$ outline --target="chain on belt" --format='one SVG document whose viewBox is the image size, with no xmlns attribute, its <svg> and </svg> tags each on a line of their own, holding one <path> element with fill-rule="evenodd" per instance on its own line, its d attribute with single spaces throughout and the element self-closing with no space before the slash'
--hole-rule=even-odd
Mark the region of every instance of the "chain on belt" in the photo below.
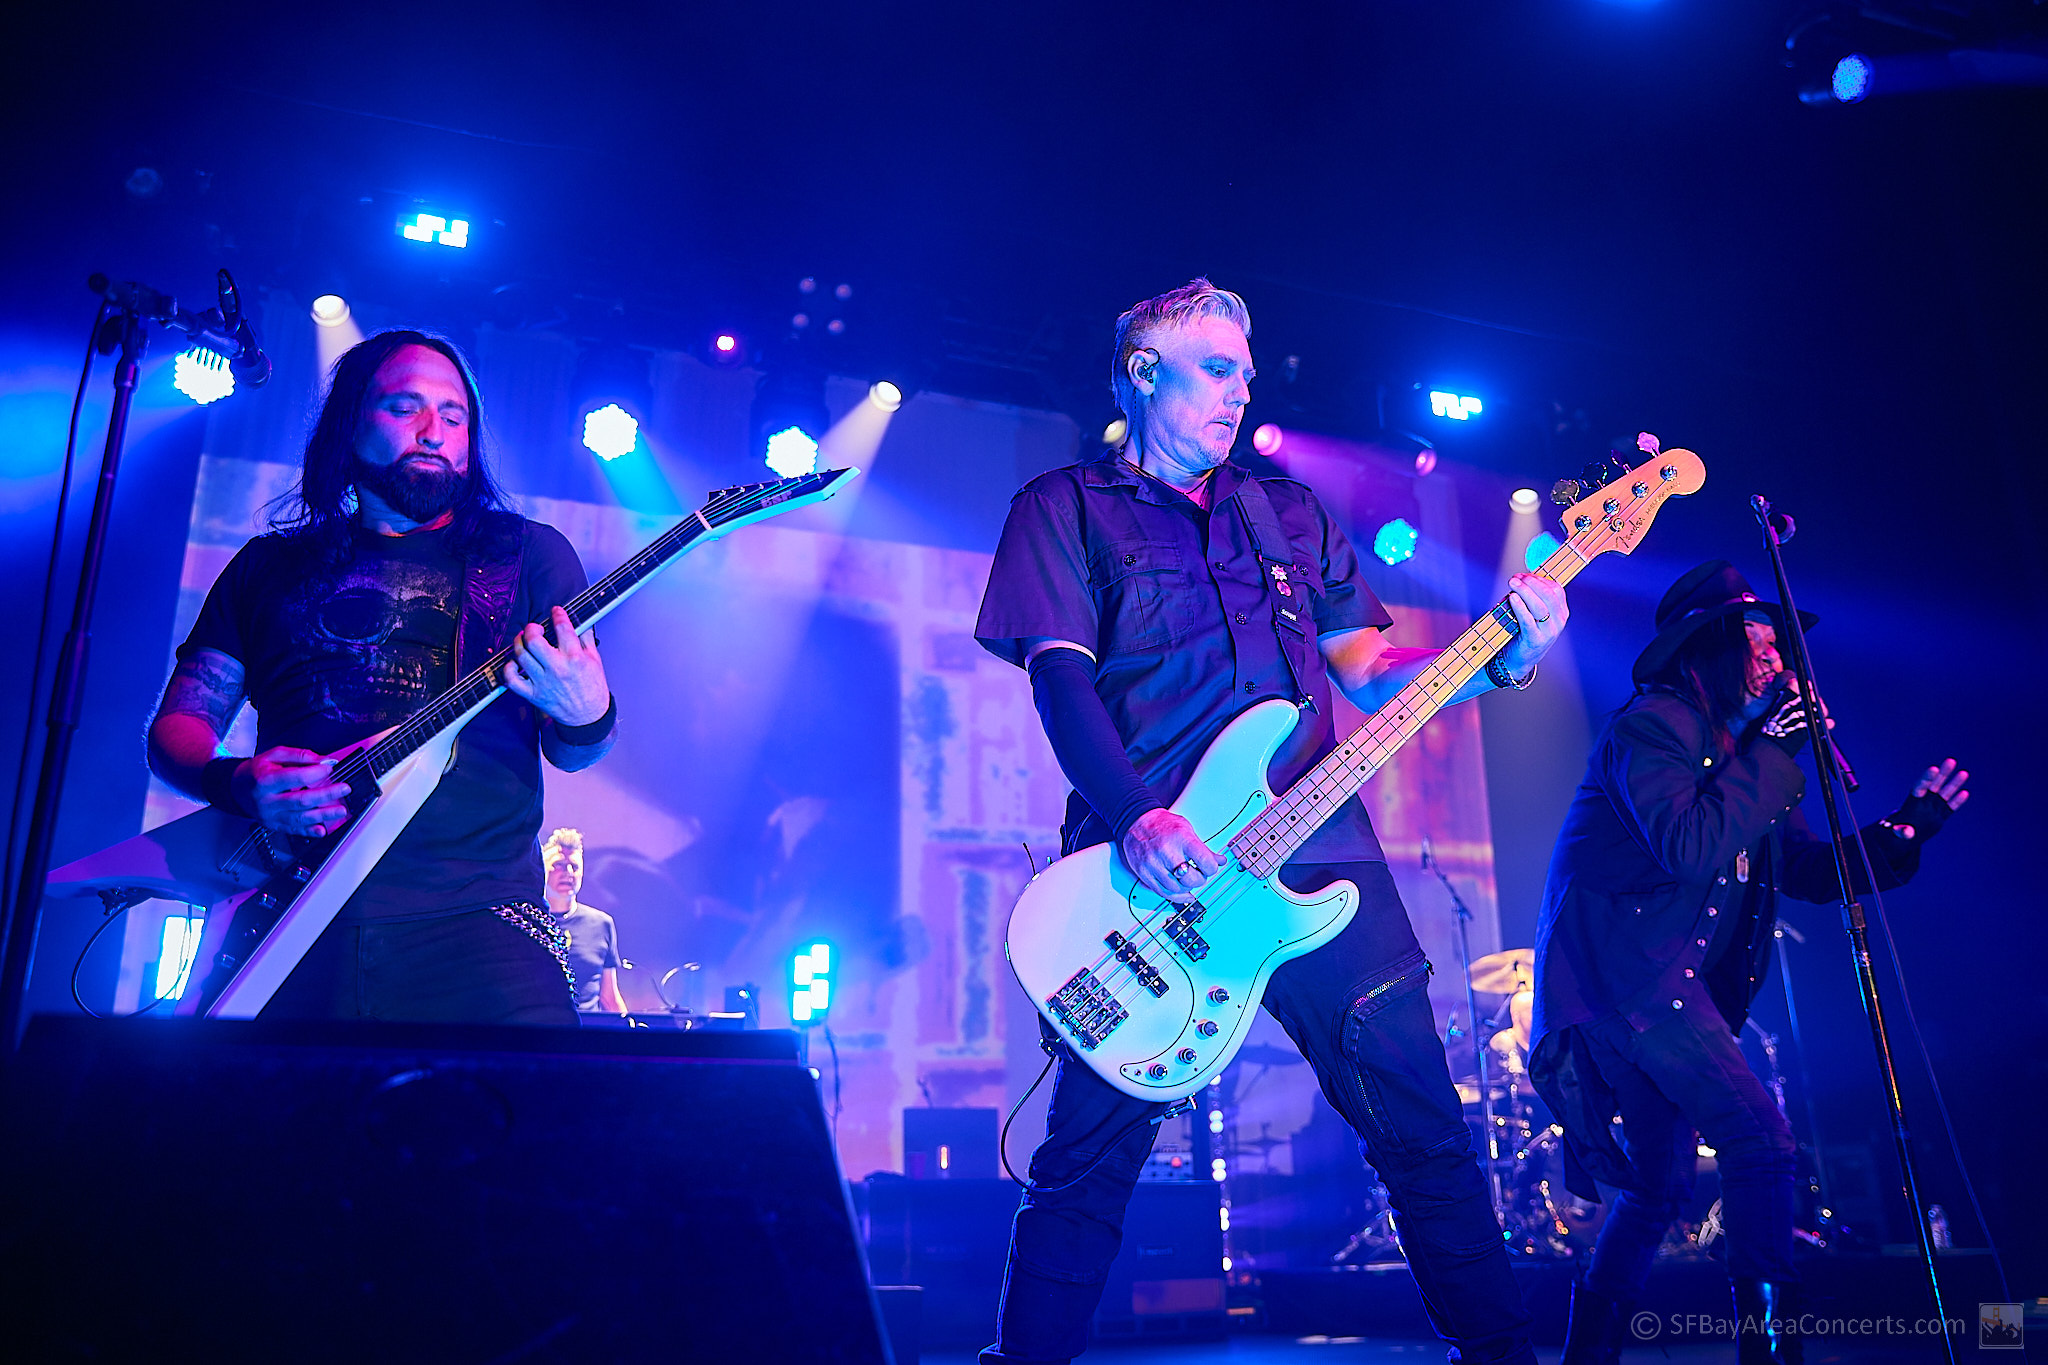
<svg viewBox="0 0 2048 1365">
<path fill-rule="evenodd" d="M 529 902 L 513 902 L 491 907 L 491 912 L 501 919 L 519 929 L 547 949 L 560 967 L 573 996 L 576 986 L 576 977 L 568 959 L 570 941 L 568 933 L 553 913 L 546 907 Z"/>
</svg>

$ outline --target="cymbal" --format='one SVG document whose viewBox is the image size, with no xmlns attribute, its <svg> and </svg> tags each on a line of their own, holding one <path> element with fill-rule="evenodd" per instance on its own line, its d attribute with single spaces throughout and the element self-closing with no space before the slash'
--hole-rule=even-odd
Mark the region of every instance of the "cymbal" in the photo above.
<svg viewBox="0 0 2048 1365">
<path fill-rule="evenodd" d="M 1299 1064 L 1304 1060 L 1299 1053 L 1272 1045 L 1252 1043 L 1245 1046 L 1238 1053 L 1237 1060 L 1254 1065 L 1267 1066 L 1281 1066 Z"/>
<path fill-rule="evenodd" d="M 1471 963 L 1470 974 L 1471 985 L 1476 992 L 1499 995 L 1511 995 L 1531 987 L 1533 983 L 1533 949 L 1522 948 L 1505 950 L 1483 956 Z"/>
</svg>

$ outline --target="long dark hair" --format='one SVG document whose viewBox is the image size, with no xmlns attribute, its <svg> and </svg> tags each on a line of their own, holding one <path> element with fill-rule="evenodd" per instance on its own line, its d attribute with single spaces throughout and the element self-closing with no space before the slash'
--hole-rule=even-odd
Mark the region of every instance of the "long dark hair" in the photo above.
<svg viewBox="0 0 2048 1365">
<path fill-rule="evenodd" d="M 1748 703 L 1747 674 L 1750 647 L 1743 614 L 1732 612 L 1699 628 L 1681 644 L 1671 660 L 1653 681 L 1675 692 L 1700 710 L 1708 721 L 1711 741 L 1717 753 L 1724 758 L 1733 755 L 1736 740 L 1731 726 Z"/>
<path fill-rule="evenodd" d="M 356 512 L 353 482 L 354 456 L 368 394 L 377 372 L 393 355 L 409 346 L 424 346 L 448 358 L 461 377 L 470 414 L 468 473 L 465 488 L 455 507 L 450 547 L 460 554 L 501 551 L 514 524 L 502 490 L 489 472 L 479 389 L 470 366 L 452 341 L 408 328 L 380 332 L 346 351 L 334 364 L 326 398 L 307 443 L 299 482 L 277 502 L 271 526 L 282 533 L 308 538 L 330 563 L 345 562 L 353 553 Z"/>
</svg>

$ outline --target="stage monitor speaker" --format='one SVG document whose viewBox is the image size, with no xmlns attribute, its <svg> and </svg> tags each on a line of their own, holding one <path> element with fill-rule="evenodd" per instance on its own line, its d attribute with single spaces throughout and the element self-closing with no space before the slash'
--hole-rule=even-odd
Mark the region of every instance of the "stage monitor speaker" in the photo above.
<svg viewBox="0 0 2048 1365">
<path fill-rule="evenodd" d="M 903 1115 L 904 1174 L 913 1179 L 995 1179 L 998 1175 L 999 1112 L 992 1108 L 905 1107 Z"/>
<path fill-rule="evenodd" d="M 41 1017 L 8 1067 L 0 1129 L 0 1314 L 13 1360 L 98 1360 L 536 1362 L 820 1361 L 888 1365 L 887 1349 L 815 1083 L 786 1032 L 585 1033 L 572 1030 L 149 1020 L 116 1022 Z"/>
</svg>

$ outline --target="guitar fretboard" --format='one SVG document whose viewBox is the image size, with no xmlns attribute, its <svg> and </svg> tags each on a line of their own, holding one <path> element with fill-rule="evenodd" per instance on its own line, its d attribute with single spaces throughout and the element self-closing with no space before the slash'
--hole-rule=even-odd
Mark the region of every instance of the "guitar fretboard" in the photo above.
<svg viewBox="0 0 2048 1365">
<path fill-rule="evenodd" d="M 1260 877 L 1270 877 L 1433 716 L 1521 630 L 1505 597 L 1475 622 L 1413 678 L 1231 840 L 1229 846 L 1241 864 Z M 1608 521 L 1597 521 L 1555 550 L 1535 572 L 1561 585 L 1570 582 L 1595 556 L 1617 546 L 1618 530 Z"/>
<path fill-rule="evenodd" d="M 817 501 L 855 470 L 828 470 L 812 475 L 726 490 L 659 536 L 608 575 L 562 605 L 578 633 L 616 607 L 660 569 L 700 539 L 765 516 L 783 505 Z M 383 777 L 434 736 L 504 689 L 502 678 L 514 655 L 510 644 L 495 653 L 377 743 L 337 766 L 335 776 L 344 782 Z"/>
</svg>

